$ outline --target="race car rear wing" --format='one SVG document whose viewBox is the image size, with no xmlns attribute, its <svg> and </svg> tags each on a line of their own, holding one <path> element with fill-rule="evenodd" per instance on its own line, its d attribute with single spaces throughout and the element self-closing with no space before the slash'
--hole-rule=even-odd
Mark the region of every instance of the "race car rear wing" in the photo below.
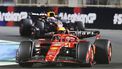
<svg viewBox="0 0 122 69">
<path fill-rule="evenodd" d="M 69 31 L 68 34 L 71 34 L 76 36 L 80 38 L 87 38 L 96 36 L 97 38 L 97 35 L 100 35 L 100 31 L 87 30 L 83 31 Z M 45 33 L 43 37 L 44 38 L 50 38 L 56 33 L 54 32 L 48 32 L 50 33 Z"/>
<path fill-rule="evenodd" d="M 41 18 L 42 20 L 42 18 L 45 19 L 46 19 L 47 15 L 48 14 L 42 13 L 36 13 L 30 12 L 28 13 L 29 17 L 31 17 L 32 20 L 36 20 Z"/>
<path fill-rule="evenodd" d="M 74 35 L 80 38 L 87 38 L 96 36 L 100 34 L 100 31 L 87 30 L 83 31 L 69 31 L 69 33 Z"/>
</svg>

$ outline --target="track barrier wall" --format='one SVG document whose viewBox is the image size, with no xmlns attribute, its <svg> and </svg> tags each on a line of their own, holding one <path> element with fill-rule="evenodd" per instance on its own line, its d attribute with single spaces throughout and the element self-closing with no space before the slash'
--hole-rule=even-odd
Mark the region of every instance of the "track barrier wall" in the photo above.
<svg viewBox="0 0 122 69">
<path fill-rule="evenodd" d="M 63 19 L 68 19 L 74 21 L 81 21 L 85 24 L 86 28 L 90 28 L 107 29 L 122 29 L 122 9 L 120 8 L 114 8 L 98 7 L 48 7 L 40 6 L 42 7 L 32 6 L 13 6 L 15 7 L 11 6 L 0 6 L 0 26 L 17 26 L 19 25 L 19 21 L 24 18 L 27 18 L 28 13 L 32 12 L 37 13 L 43 13 L 49 11 L 54 11 Z"/>
<path fill-rule="evenodd" d="M 27 7 L 29 6 L 0 6 L 0 26 L 19 26 L 19 21 L 22 19 L 27 18 L 27 17 L 30 12 L 39 13 L 43 13 L 49 11 L 53 11 L 63 19 L 67 19 L 72 21 L 72 22 L 76 21 L 80 21 L 85 24 L 86 28 L 90 28 L 107 29 L 122 29 L 122 8 L 114 8 L 98 7 L 73 7 L 75 8 L 71 7 L 42 7 L 44 6 L 40 7 L 34 6 L 33 7 L 31 6 Z M 2 42 L 0 39 L 0 61 L 9 60 L 15 60 L 16 50 L 17 50 L 19 46 L 19 42 L 11 42 L 7 41 L 7 42 L 2 40 Z"/>
</svg>

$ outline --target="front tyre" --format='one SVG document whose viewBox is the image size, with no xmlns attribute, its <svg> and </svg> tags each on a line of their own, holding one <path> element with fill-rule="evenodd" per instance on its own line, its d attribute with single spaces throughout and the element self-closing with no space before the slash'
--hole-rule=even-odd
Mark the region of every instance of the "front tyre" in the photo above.
<svg viewBox="0 0 122 69">
<path fill-rule="evenodd" d="M 31 59 L 32 55 L 32 42 L 30 41 L 22 41 L 20 44 L 18 51 L 17 49 L 16 58 L 16 62 L 20 65 L 18 66 L 25 67 L 30 67 L 34 64 L 32 63 L 28 63 L 27 61 Z"/>
</svg>

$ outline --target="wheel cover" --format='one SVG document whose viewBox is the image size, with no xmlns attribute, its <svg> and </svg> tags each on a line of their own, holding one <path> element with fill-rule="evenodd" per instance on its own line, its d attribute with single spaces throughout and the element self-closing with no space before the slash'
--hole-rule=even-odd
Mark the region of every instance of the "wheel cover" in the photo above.
<svg viewBox="0 0 122 69">
<path fill-rule="evenodd" d="M 108 48 L 108 63 L 110 63 L 112 54 L 112 47 L 110 45 Z"/>
<path fill-rule="evenodd" d="M 91 66 L 93 64 L 94 58 L 94 53 L 92 47 L 91 47 L 88 52 L 86 58 L 86 62 L 90 64 Z"/>
<path fill-rule="evenodd" d="M 90 54 L 89 52 L 90 57 L 89 55 L 89 60 L 90 64 L 92 64 L 94 59 L 94 55 L 93 50 L 94 49 L 90 48 Z"/>
</svg>

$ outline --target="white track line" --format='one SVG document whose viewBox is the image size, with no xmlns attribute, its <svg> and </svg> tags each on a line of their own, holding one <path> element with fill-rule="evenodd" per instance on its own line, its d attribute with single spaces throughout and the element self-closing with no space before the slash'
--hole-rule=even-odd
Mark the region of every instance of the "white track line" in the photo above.
<svg viewBox="0 0 122 69">
<path fill-rule="evenodd" d="M 5 44 L 7 43 L 8 44 L 19 44 L 21 42 L 17 42 L 5 40 L 0 40 L 0 44 L 6 43 Z"/>
<path fill-rule="evenodd" d="M 0 66 L 13 65 L 17 65 L 17 63 L 16 62 L 12 62 L 6 61 L 8 62 L 4 61 L 6 62 L 2 61 L 0 61 Z M 6 40 L 0 40 L 0 44 L 2 45 L 3 44 L 19 44 L 19 42 L 10 41 Z"/>
<path fill-rule="evenodd" d="M 12 65 L 17 65 L 17 63 L 15 62 L 0 62 L 0 66 Z"/>
</svg>

